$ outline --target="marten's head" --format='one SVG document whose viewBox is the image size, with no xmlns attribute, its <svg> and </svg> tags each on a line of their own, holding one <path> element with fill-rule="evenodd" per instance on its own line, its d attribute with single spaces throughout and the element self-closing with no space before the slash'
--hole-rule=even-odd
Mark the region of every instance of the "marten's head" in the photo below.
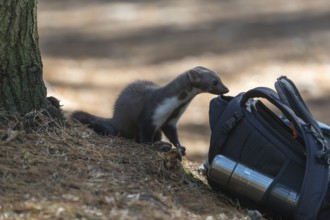
<svg viewBox="0 0 330 220">
<path fill-rule="evenodd" d="M 188 71 L 188 77 L 191 83 L 195 88 L 199 89 L 203 92 L 207 92 L 213 94 L 220 95 L 229 92 L 229 89 L 223 84 L 221 80 L 217 75 L 216 73 L 211 70 L 204 67 L 199 66 L 192 69 Z"/>
</svg>

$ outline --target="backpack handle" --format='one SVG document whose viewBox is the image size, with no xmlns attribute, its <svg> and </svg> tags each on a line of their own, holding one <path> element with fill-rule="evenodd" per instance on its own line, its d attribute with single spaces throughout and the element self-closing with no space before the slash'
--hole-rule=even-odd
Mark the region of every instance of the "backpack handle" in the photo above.
<svg viewBox="0 0 330 220">
<path fill-rule="evenodd" d="M 292 122 L 299 133 L 299 134 L 303 134 L 303 130 L 301 122 L 299 124 L 299 121 L 301 121 L 292 110 L 287 106 L 282 103 L 277 94 L 276 92 L 271 89 L 266 87 L 257 87 L 246 92 L 243 96 L 240 102 L 241 107 L 244 107 L 249 98 L 254 98 L 258 98 L 257 97 L 266 99 L 275 106 L 288 118 L 290 122 Z M 306 144 L 306 140 L 304 140 Z"/>
</svg>

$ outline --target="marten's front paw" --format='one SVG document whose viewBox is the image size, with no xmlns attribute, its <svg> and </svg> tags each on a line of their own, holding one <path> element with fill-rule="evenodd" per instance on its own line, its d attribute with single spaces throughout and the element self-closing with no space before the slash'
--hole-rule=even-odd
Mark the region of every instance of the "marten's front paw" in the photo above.
<svg viewBox="0 0 330 220">
<path fill-rule="evenodd" d="M 170 143 L 162 141 L 158 141 L 153 143 L 152 142 L 152 146 L 156 148 L 160 151 L 163 152 L 167 152 L 171 150 L 172 146 Z"/>
<path fill-rule="evenodd" d="M 177 149 L 181 154 L 183 156 L 187 155 L 186 154 L 186 148 L 183 146 L 178 146 Z"/>
<path fill-rule="evenodd" d="M 182 159 L 182 155 L 181 154 L 177 149 L 174 148 L 169 151 L 162 154 L 163 156 L 164 162 L 163 160 L 164 166 L 167 170 L 176 170 L 180 167 Z"/>
</svg>

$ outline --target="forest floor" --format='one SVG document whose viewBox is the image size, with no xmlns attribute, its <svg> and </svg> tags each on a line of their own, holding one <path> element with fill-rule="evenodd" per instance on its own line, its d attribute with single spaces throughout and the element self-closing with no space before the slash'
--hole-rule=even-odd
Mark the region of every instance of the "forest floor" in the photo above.
<svg viewBox="0 0 330 220">
<path fill-rule="evenodd" d="M 286 75 L 296 83 L 316 119 L 330 124 L 330 54 L 330 4 L 328 0 L 261 1 L 253 0 L 249 1 L 237 0 L 230 1 L 176 0 L 159 1 L 141 0 L 58 0 L 60 1 L 44 0 L 38 2 L 38 22 L 41 51 L 48 94 L 61 100 L 63 110 L 69 115 L 71 111 L 80 109 L 97 115 L 111 117 L 114 100 L 125 85 L 137 79 L 147 79 L 163 85 L 187 69 L 201 65 L 209 68 L 220 74 L 231 95 L 259 86 L 271 87 L 279 76 Z M 198 168 L 207 158 L 210 133 L 208 122 L 208 105 L 212 95 L 202 94 L 194 99 L 179 123 L 179 135 L 182 143 L 187 149 L 187 156 L 183 158 L 182 164 L 171 171 L 164 169 L 164 160 L 168 156 L 147 145 L 139 145 L 123 139 L 98 136 L 93 132 L 70 121 L 64 124 L 55 123 L 35 112 L 30 116 L 37 120 L 40 128 L 17 132 L 12 130 L 16 124 L 24 124 L 24 119 L 15 119 L 0 128 L 0 219 L 221 219 L 248 219 L 246 211 L 220 194 L 210 191 Z"/>
<path fill-rule="evenodd" d="M 98 135 L 81 125 L 69 120 L 61 123 L 49 118 L 40 111 L 34 111 L 21 118 L 10 118 L 5 127 L 0 128 L 1 145 L 0 158 L 0 219 L 86 219 L 90 220 L 105 219 L 249 219 L 244 210 L 239 210 L 237 205 L 218 193 L 212 192 L 199 170 L 199 164 L 183 159 L 182 164 L 178 159 L 177 151 L 161 152 L 149 145 L 141 145 L 118 138 L 105 137 Z M 16 130 L 19 126 L 25 129 L 20 131 Z"/>
</svg>

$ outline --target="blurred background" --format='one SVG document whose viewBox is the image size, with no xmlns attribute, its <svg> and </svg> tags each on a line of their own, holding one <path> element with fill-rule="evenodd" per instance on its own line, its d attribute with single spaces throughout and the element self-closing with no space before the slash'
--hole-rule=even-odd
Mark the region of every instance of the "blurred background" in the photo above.
<svg viewBox="0 0 330 220">
<path fill-rule="evenodd" d="M 48 94 L 60 99 L 64 110 L 68 112 L 79 109 L 101 116 L 110 117 L 115 99 L 124 86 L 137 79 L 147 79 L 163 85 L 188 69 L 201 65 L 216 71 L 230 90 L 230 96 L 257 86 L 267 86 L 273 88 L 273 84 L 279 76 L 286 75 L 294 81 L 302 93 L 316 118 L 330 124 L 330 1 L 326 0 L 279 0 L 275 1 L 243 0 L 89 0 L 41 0 L 38 4 L 38 24 L 41 50 L 44 68 L 44 78 L 47 82 Z M 200 162 L 206 159 L 210 134 L 208 122 L 208 104 L 213 95 L 203 94 L 194 99 L 179 123 L 179 134 L 182 143 L 187 149 L 187 158 Z"/>
</svg>

